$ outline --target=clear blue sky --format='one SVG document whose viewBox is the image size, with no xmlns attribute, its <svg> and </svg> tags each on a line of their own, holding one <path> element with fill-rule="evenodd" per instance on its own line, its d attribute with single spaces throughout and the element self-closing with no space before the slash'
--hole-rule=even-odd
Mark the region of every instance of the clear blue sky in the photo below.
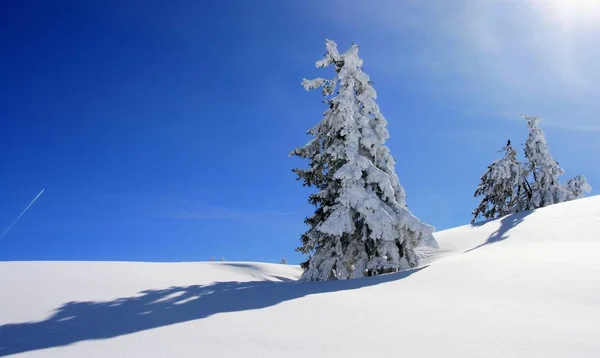
<svg viewBox="0 0 600 358">
<path fill-rule="evenodd" d="M 356 41 L 379 96 L 378 102 L 389 123 L 390 138 L 388 144 L 397 161 L 397 173 L 408 194 L 408 205 L 417 216 L 440 229 L 466 224 L 477 201 L 471 197 L 482 173 L 509 137 L 520 148 L 527 134 L 519 113 L 540 114 L 552 154 L 566 170 L 565 180 L 581 172 L 595 188 L 600 188 L 598 97 L 597 85 L 600 76 L 598 10 L 592 3 L 578 7 L 555 0 L 533 6 L 465 0 L 448 2 L 396 1 L 367 2 L 273 1 L 14 1 L 0 3 L 0 229 L 4 230 L 43 187 L 47 190 L 0 243 L 0 260 L 105 260 L 194 261 L 223 256 L 229 260 L 277 261 L 284 256 L 296 264 L 302 257 L 293 251 L 305 227 L 302 219 L 313 211 L 306 201 L 309 191 L 295 180 L 291 167 L 307 165 L 287 154 L 310 139 L 304 132 L 320 120 L 324 109 L 319 92 L 305 92 L 300 85 L 302 77 L 331 76 L 331 72 L 315 69 L 314 62 L 323 56 L 325 37 L 335 40 L 343 51 Z"/>
</svg>

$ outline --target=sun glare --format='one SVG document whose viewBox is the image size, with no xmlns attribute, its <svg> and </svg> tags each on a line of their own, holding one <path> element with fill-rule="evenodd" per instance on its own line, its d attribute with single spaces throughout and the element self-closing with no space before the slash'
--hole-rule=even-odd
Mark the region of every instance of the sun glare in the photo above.
<svg viewBox="0 0 600 358">
<path fill-rule="evenodd" d="M 544 17 L 561 27 L 563 31 L 574 32 L 582 32 L 594 31 L 600 28 L 600 0 L 537 0 L 533 3 L 542 13 Z"/>
</svg>

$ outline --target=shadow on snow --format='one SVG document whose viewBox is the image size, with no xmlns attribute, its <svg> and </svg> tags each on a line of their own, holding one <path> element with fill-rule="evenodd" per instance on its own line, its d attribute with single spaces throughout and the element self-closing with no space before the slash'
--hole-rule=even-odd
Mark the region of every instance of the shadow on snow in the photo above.
<svg viewBox="0 0 600 358">
<path fill-rule="evenodd" d="M 523 222 L 525 218 L 534 211 L 524 211 L 514 214 L 508 215 L 501 219 L 500 224 L 500 228 L 489 236 L 487 240 L 483 243 L 464 252 L 467 253 L 475 250 L 487 245 L 502 241 L 508 238 L 508 232 L 515 227 Z M 473 224 L 473 226 L 481 226 L 494 220 L 488 220 L 481 223 Z"/>
<path fill-rule="evenodd" d="M 141 291 L 138 295 L 104 302 L 69 302 L 58 308 L 52 316 L 44 321 L 7 324 L 0 326 L 0 356 L 4 356 L 72 344 L 80 341 L 111 338 L 151 329 L 205 318 L 215 314 L 261 309 L 287 301 L 310 295 L 358 289 L 383 283 L 401 280 L 427 267 L 427 266 L 397 273 L 367 278 L 351 280 L 307 283 L 262 281 L 246 282 L 220 282 L 202 286 L 172 287 L 166 289 Z"/>
</svg>

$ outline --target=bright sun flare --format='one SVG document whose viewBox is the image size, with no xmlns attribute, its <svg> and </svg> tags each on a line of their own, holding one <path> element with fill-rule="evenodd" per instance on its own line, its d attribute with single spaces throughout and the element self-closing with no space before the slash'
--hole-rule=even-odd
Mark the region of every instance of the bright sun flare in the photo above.
<svg viewBox="0 0 600 358">
<path fill-rule="evenodd" d="M 570 31 L 588 31 L 600 27 L 600 0 L 534 0 L 533 2 L 538 9 L 553 22 L 555 22 L 565 30 Z"/>
</svg>

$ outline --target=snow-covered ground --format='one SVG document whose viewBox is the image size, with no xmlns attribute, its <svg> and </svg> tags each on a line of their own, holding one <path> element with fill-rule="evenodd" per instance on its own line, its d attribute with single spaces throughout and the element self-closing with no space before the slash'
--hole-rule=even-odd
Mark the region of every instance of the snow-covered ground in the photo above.
<svg viewBox="0 0 600 358">
<path fill-rule="evenodd" d="M 600 196 L 555 205 L 529 213 L 518 214 L 477 226 L 465 226 L 437 233 L 440 252 L 423 252 L 427 264 L 419 269 L 380 277 L 338 282 L 296 283 L 301 271 L 293 266 L 252 263 L 192 263 L 50 262 L 38 263 L 10 262 L 0 263 L 0 356 L 19 354 L 32 357 L 397 357 L 600 357 Z"/>
</svg>

